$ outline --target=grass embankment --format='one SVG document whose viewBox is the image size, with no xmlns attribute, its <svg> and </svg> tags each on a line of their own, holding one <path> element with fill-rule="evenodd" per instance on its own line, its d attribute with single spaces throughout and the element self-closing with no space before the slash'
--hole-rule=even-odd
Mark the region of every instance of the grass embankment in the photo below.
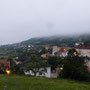
<svg viewBox="0 0 90 90">
<path fill-rule="evenodd" d="M 81 82 L 69 80 L 59 79 L 52 79 L 44 78 L 36 77 L 22 76 L 13 75 L 9 76 L 5 75 L 0 75 L 0 90 L 4 90 L 5 86 L 7 89 L 5 90 L 90 90 L 90 83 Z"/>
</svg>

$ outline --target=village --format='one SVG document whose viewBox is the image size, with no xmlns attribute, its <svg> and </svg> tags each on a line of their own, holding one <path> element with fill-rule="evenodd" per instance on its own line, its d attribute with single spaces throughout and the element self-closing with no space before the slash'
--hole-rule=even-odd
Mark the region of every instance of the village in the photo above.
<svg viewBox="0 0 90 90">
<path fill-rule="evenodd" d="M 79 46 L 78 44 L 74 44 L 76 45 L 73 47 L 66 47 L 52 46 L 49 45 L 39 46 L 30 45 L 26 46 L 20 46 L 21 49 L 22 47 L 22 49 L 32 53 L 32 52 L 37 52 L 41 55 L 38 56 L 41 57 L 44 63 L 48 63 L 47 58 L 50 57 L 60 57 L 62 58 L 67 57 L 68 53 L 69 48 L 70 49 L 74 49 L 78 52 L 79 56 L 79 57 L 83 57 L 85 61 L 86 67 L 87 65 L 88 72 L 90 72 L 90 47 Z M 5 71 L 10 70 L 12 66 L 22 66 L 25 62 L 24 60 L 23 62 L 19 56 L 15 56 L 14 59 L 10 60 L 1 60 L 0 63 L 0 70 L 3 70 L 5 74 Z M 44 74 L 39 74 L 39 72 L 37 72 L 36 76 L 42 76 L 50 78 L 57 78 L 58 76 L 58 65 L 57 68 L 53 69 L 52 68 L 50 64 L 47 68 L 46 66 L 47 72 L 44 72 Z M 26 75 L 32 75 L 32 76 L 34 75 L 32 71 L 31 70 L 23 73 Z M 23 60 L 26 56 L 26 54 L 24 58 L 24 54 L 22 58 Z M 39 69 L 42 70 L 43 70 L 43 68 Z M 36 54 L 38 53 L 34 53 Z"/>
<path fill-rule="evenodd" d="M 90 0 L 0 0 L 0 90 L 90 90 Z"/>
</svg>

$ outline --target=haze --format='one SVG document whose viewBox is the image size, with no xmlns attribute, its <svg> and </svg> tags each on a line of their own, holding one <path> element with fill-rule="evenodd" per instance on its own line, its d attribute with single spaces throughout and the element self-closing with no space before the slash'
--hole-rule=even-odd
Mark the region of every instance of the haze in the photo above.
<svg viewBox="0 0 90 90">
<path fill-rule="evenodd" d="M 89 33 L 90 29 L 90 0 L 0 0 L 0 45 L 2 44 L 6 44 L 19 42 L 24 40 L 29 39 L 32 37 L 42 36 L 46 36 L 58 34 L 64 34 L 68 35 L 69 34 L 73 34 Z"/>
</svg>

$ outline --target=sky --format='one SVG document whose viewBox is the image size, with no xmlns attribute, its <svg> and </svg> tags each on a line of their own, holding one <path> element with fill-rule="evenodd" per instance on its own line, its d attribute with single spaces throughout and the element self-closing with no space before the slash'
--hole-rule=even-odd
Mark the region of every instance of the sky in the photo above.
<svg viewBox="0 0 90 90">
<path fill-rule="evenodd" d="M 56 34 L 65 35 L 74 34 L 89 33 L 90 31 L 90 0 L 0 0 L 0 45 L 7 44 L 15 43 L 23 41 L 29 39 L 33 37 L 43 36 L 58 35 Z"/>
</svg>

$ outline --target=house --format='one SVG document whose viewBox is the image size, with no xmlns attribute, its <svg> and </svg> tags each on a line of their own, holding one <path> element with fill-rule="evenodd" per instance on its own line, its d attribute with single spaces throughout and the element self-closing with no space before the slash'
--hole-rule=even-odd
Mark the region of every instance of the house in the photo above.
<svg viewBox="0 0 90 90">
<path fill-rule="evenodd" d="M 47 50 L 51 47 L 47 45 L 45 47 L 46 51 Z"/>
<path fill-rule="evenodd" d="M 12 60 L 14 61 L 16 65 L 21 64 L 22 64 L 22 62 L 18 60 L 19 61 L 16 60 Z"/>
<path fill-rule="evenodd" d="M 78 41 L 80 42 L 75 43 L 75 46 L 84 45 L 84 42 Z"/>
<path fill-rule="evenodd" d="M 68 51 L 66 51 L 70 48 L 65 47 L 67 48 L 61 47 L 56 48 L 58 47 L 54 47 L 53 52 L 53 56 L 66 57 L 68 53 Z"/>
<path fill-rule="evenodd" d="M 75 48 L 80 55 L 82 56 L 86 56 L 90 57 L 90 46 L 86 47 L 75 47 Z"/>
<path fill-rule="evenodd" d="M 4 69 L 3 70 L 5 71 L 10 69 L 10 61 L 0 61 L 0 70 Z"/>
<path fill-rule="evenodd" d="M 57 53 L 56 51 L 56 56 L 65 57 L 69 54 L 68 53 L 67 49 L 62 47 Z"/>
<path fill-rule="evenodd" d="M 46 67 L 46 72 L 43 72 L 43 74 L 37 73 L 36 72 L 36 76 L 44 77 L 51 78 L 57 78 L 58 77 L 58 73 L 57 72 L 53 72 L 51 71 L 51 67 Z M 31 70 L 27 72 L 23 72 L 26 74 L 24 75 L 29 75 L 34 76 L 34 74 Z M 42 70 L 43 70 L 43 68 L 39 69 Z"/>
<path fill-rule="evenodd" d="M 90 57 L 90 49 L 80 49 L 82 48 L 78 49 L 79 48 L 76 49 L 80 56 L 86 56 Z"/>
<path fill-rule="evenodd" d="M 60 49 L 61 48 L 57 46 L 53 46 L 52 49 L 52 55 L 55 56 L 55 53 L 59 51 Z"/>
</svg>

